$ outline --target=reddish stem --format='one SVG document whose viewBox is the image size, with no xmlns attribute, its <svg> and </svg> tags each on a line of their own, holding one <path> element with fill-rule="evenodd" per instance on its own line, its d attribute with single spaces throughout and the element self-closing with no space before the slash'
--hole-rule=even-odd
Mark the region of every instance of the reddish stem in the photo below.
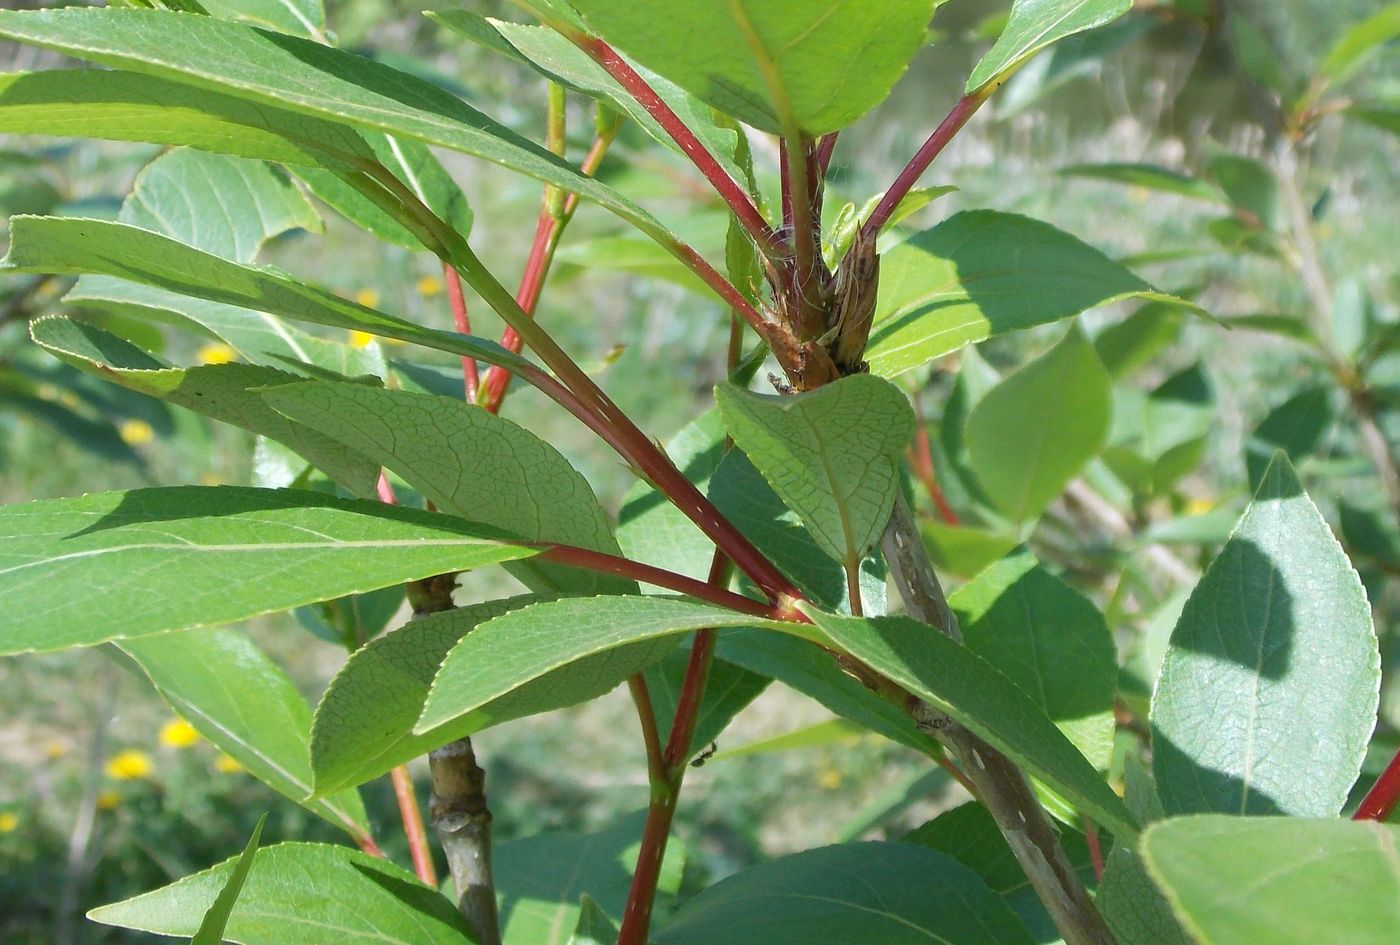
<svg viewBox="0 0 1400 945">
<path fill-rule="evenodd" d="M 664 783 L 652 785 L 652 796 L 645 821 L 636 865 L 622 919 L 617 945 L 645 945 L 660 872 L 675 811 L 676 795 Z"/>
<path fill-rule="evenodd" d="M 391 781 L 404 826 L 414 870 L 420 881 L 432 888 L 437 889 L 437 878 L 420 809 L 411 778 L 405 765 L 399 765 L 390 770 Z"/>
<path fill-rule="evenodd" d="M 1085 837 L 1095 877 L 1096 883 L 1101 882 L 1104 874 L 1105 866 L 1100 839 L 1096 824 L 1087 817 L 1083 817 L 1083 822 Z"/>
<path fill-rule="evenodd" d="M 609 45 L 601 39 L 574 33 L 568 37 L 615 79 L 660 125 L 711 184 L 764 253 L 771 256 L 781 252 L 777 238 L 756 208 L 748 193 L 729 176 L 692 132 L 646 81 Z"/>
<path fill-rule="evenodd" d="M 442 262 L 444 280 L 453 316 L 454 326 L 459 333 L 465 335 L 472 334 L 467 308 L 460 277 L 448 263 Z M 461 359 L 464 381 L 465 398 L 468 403 L 475 403 L 479 386 L 478 368 L 474 358 L 464 357 Z"/>
<path fill-rule="evenodd" d="M 628 688 L 637 711 L 648 763 L 649 781 L 653 783 L 666 780 L 667 775 L 663 749 L 661 745 L 658 725 L 648 687 L 643 675 L 639 673 L 628 679 Z"/>
<path fill-rule="evenodd" d="M 664 752 L 665 764 L 668 775 L 685 766 L 691 748 L 691 743 L 713 658 L 717 633 L 712 629 L 701 629 L 694 636 L 689 660 L 677 702 L 671 730 Z M 714 588 L 724 588 L 731 572 L 731 562 L 717 549 L 713 557 L 707 583 Z"/>
<path fill-rule="evenodd" d="M 839 132 L 831 132 L 819 140 L 816 152 L 816 163 L 820 176 L 824 179 L 828 172 L 836 144 Z"/>
<path fill-rule="evenodd" d="M 1400 750 L 1395 755 L 1362 800 L 1353 816 L 1352 820 L 1385 820 L 1393 813 L 1400 798 Z"/>
<path fill-rule="evenodd" d="M 792 189 L 786 139 L 779 138 L 780 192 L 781 212 L 784 232 L 791 234 L 793 227 Z"/>
<path fill-rule="evenodd" d="M 943 149 L 994 91 L 999 83 L 991 83 L 963 96 L 924 143 L 886 191 L 862 229 L 866 236 L 873 237 L 878 234 L 902 199 L 906 196 L 923 173 Z"/>
<path fill-rule="evenodd" d="M 980 800 L 980 795 L 976 787 L 962 770 L 944 753 L 940 753 L 936 759 L 938 764 L 946 771 L 975 799 Z"/>
<path fill-rule="evenodd" d="M 916 392 L 913 398 L 913 406 L 916 418 L 916 429 L 914 443 L 910 450 L 911 465 L 943 521 L 947 524 L 955 526 L 959 525 L 959 518 L 948 502 L 937 482 L 933 463 L 931 445 L 919 397 Z"/>
<path fill-rule="evenodd" d="M 386 857 L 382 850 L 373 838 L 367 834 L 359 834 L 355 836 L 356 843 L 362 853 L 378 858 L 385 859 Z"/>
</svg>

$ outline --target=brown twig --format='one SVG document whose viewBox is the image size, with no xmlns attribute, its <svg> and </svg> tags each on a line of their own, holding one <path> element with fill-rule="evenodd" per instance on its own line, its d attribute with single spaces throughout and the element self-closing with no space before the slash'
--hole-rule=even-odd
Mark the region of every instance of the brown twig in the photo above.
<svg viewBox="0 0 1400 945">
<path fill-rule="evenodd" d="M 434 830 L 444 851 L 457 892 L 459 908 L 479 945 L 500 945 L 501 940 L 491 860 L 491 815 L 486 801 L 484 772 L 477 763 L 470 739 L 462 738 L 429 753 L 432 791 L 429 809 Z"/>
</svg>

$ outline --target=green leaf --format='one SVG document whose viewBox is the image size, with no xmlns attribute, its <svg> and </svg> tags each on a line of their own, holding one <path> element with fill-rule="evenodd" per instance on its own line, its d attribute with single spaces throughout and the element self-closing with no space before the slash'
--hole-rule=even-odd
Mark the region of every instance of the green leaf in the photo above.
<svg viewBox="0 0 1400 945">
<path fill-rule="evenodd" d="M 1112 746 L 1114 700 L 1117 677 L 1116 653 L 1107 624 L 1093 603 L 1042 567 L 1029 551 L 1022 550 L 999 561 L 953 595 L 948 602 L 957 615 L 966 646 L 1001 671 L 1025 691 L 1096 768 L 1106 771 Z"/>
<path fill-rule="evenodd" d="M 1396 854 L 1400 828 L 1391 825 L 1333 820 L 1199 816 L 1170 820 L 1154 826 L 1143 836 L 1143 853 L 1151 873 L 1201 945 L 1309 945 L 1323 941 L 1350 945 L 1389 945 L 1400 931 L 1400 861 Z"/>
<path fill-rule="evenodd" d="M 267 367 L 229 363 L 183 369 L 170 367 L 125 341 L 98 328 L 57 315 L 31 321 L 30 332 L 35 342 L 65 362 L 94 375 L 279 441 L 297 452 L 353 494 L 363 498 L 373 497 L 380 466 L 309 425 L 293 422 L 267 406 L 257 388 L 299 383 L 304 379 Z"/>
<path fill-rule="evenodd" d="M 1077 328 L 1072 328 L 1057 345 L 1003 380 L 979 401 L 967 419 L 965 433 L 971 469 L 981 487 L 999 510 L 1018 523 L 1037 517 L 1103 447 L 1109 428 L 1112 392 L 1110 380 L 1094 349 Z"/>
<path fill-rule="evenodd" d="M 849 125 L 885 99 L 923 44 L 935 4 L 930 0 L 885 0 L 876 16 L 862 0 L 673 0 L 661 5 L 640 0 L 573 0 L 572 4 L 604 39 L 714 107 L 763 131 L 787 134 L 799 131 L 814 137 Z"/>
<path fill-rule="evenodd" d="M 1018 916 L 1037 943 L 1059 942 L 1060 935 L 992 817 L 981 804 L 970 802 L 946 811 L 902 837 L 902 842 L 918 844 L 950 855 L 978 875 Z M 1091 890 L 1095 883 L 1093 862 L 1082 834 L 1066 831 L 1060 835 L 1060 844 L 1081 881 Z"/>
<path fill-rule="evenodd" d="M 807 945 L 814 942 L 840 942 L 844 945 L 911 945 L 934 942 L 956 945 L 1030 945 L 1031 939 L 1009 908 L 971 871 L 950 856 L 910 843 L 856 843 L 825 847 L 787 856 L 744 870 L 708 888 L 684 904 L 673 919 L 653 935 L 658 945 L 729 945 L 736 942 L 762 942 L 774 945 Z"/>
<path fill-rule="evenodd" d="M 238 859 L 224 887 L 219 893 L 213 904 L 205 914 L 195 934 L 191 940 L 191 945 L 222 945 L 229 916 L 240 895 L 255 858 L 260 838 L 267 817 L 264 813 L 259 819 L 244 851 Z"/>
<path fill-rule="evenodd" d="M 920 523 L 920 531 L 931 560 L 937 567 L 964 578 L 972 578 L 1014 549 L 1020 542 L 1016 535 L 997 530 L 960 525 L 950 526 L 938 521 L 929 520 Z"/>
<path fill-rule="evenodd" d="M 1096 352 L 1113 381 L 1122 380 L 1148 364 L 1158 355 L 1170 348 L 1180 337 L 1185 320 L 1184 312 L 1178 307 L 1162 303 L 1149 303 L 1140 307 L 1128 317 L 1100 331 L 1093 339 Z"/>
<path fill-rule="evenodd" d="M 980 60 L 967 81 L 965 88 L 968 93 L 974 92 L 1043 48 L 1071 35 L 1111 22 L 1132 8 L 1132 0 L 1014 0 L 1009 19 L 1004 30 L 989 52 Z"/>
<path fill-rule="evenodd" d="M 770 683 L 769 678 L 721 659 L 712 659 L 689 747 L 689 756 L 695 756 L 718 738 L 734 717 L 756 699 Z M 671 731 L 691 654 L 690 649 L 682 647 L 671 651 L 665 658 L 643 671 L 659 731 Z"/>
<path fill-rule="evenodd" d="M 1181 927 L 1163 893 L 1152 881 L 1141 858 L 1128 846 L 1116 844 L 1106 859 L 1104 872 L 1095 901 L 1119 945 L 1196 945 Z"/>
<path fill-rule="evenodd" d="M 236 20 L 273 29 L 293 35 L 324 40 L 324 12 L 321 0 L 199 0 L 210 16 Z"/>
<path fill-rule="evenodd" d="M 1387 103 L 1382 103 L 1371 107 L 1363 107 L 1353 106 L 1345 110 L 1343 114 L 1393 134 L 1400 135 L 1400 106 Z"/>
<path fill-rule="evenodd" d="M 1333 422 L 1332 391 L 1327 387 L 1319 386 L 1303 389 L 1272 410 L 1258 426 L 1245 445 L 1245 458 L 1251 488 L 1258 488 L 1276 452 L 1282 449 L 1291 462 L 1298 462 L 1317 451 Z"/>
<path fill-rule="evenodd" d="M 845 719 L 831 719 L 826 721 L 815 723 L 778 735 L 717 752 L 712 759 L 717 762 L 724 759 L 833 746 L 848 747 L 858 741 L 862 734 L 861 729 Z"/>
<path fill-rule="evenodd" d="M 1278 454 L 1233 535 L 1193 591 L 1172 634 L 1152 704 L 1153 769 L 1164 810 L 1169 815 L 1199 812 L 1333 816 L 1340 810 L 1357 776 L 1376 717 L 1379 687 L 1379 651 L 1370 611 L 1360 580 L 1330 530 L 1301 487 L 1287 457 Z"/>
<path fill-rule="evenodd" d="M 1318 66 L 1317 71 L 1320 76 L 1334 84 L 1342 83 L 1359 71 L 1384 46 L 1400 37 L 1400 3 L 1391 3 L 1361 22 L 1350 25 L 1336 41 Z"/>
<path fill-rule="evenodd" d="M 1218 190 L 1202 180 L 1169 168 L 1151 164 L 1131 163 L 1106 163 L 1102 164 L 1077 164 L 1062 168 L 1057 172 L 1063 176 L 1087 178 L 1118 183 L 1129 186 L 1164 192 L 1220 204 L 1225 202 Z"/>
<path fill-rule="evenodd" d="M 474 940 L 455 905 L 437 891 L 421 884 L 413 875 L 386 860 L 343 847 L 306 843 L 284 843 L 259 850 L 224 935 L 240 945 L 321 945 L 330 939 L 341 945 L 470 945 Z M 98 923 L 174 936 L 193 936 L 199 917 L 210 908 L 236 868 L 236 858 L 152 892 L 92 910 L 87 916 Z"/>
<path fill-rule="evenodd" d="M 516 134 L 437 86 L 364 57 L 306 40 L 206 17 L 154 11 L 74 8 L 48 11 L 0 11 L 0 36 L 57 50 L 82 59 L 167 78 L 265 105 L 417 140 L 474 155 L 564 189 L 607 208 L 668 248 L 676 247 L 675 237 L 647 212 L 538 145 Z"/>
<path fill-rule="evenodd" d="M 266 312 L 300 321 L 394 338 L 503 366 L 512 371 L 535 370 L 530 362 L 491 342 L 472 336 L 425 328 L 346 300 L 270 269 L 240 265 L 140 228 L 105 221 L 40 217 L 12 218 L 10 252 L 0 264 L 12 271 L 31 271 L 57 274 L 102 273 L 233 306 Z"/>
<path fill-rule="evenodd" d="M 1097 250 L 1050 225 L 1014 214 L 982 210 L 961 212 L 930 229 L 919 232 L 883 254 L 875 319 L 866 356 L 873 374 L 894 376 L 962 347 L 966 343 L 1059 320 L 1105 304 L 1130 298 L 1164 301 L 1193 309 L 1190 303 L 1162 293 Z"/>
<path fill-rule="evenodd" d="M 580 898 L 578 920 L 573 933 L 568 941 L 568 945 L 611 945 L 618 937 L 618 930 L 594 899 L 584 893 Z"/>
<path fill-rule="evenodd" d="M 898 483 L 899 458 L 913 434 L 914 416 L 903 393 L 891 384 L 869 375 L 855 375 L 800 395 L 783 397 L 754 394 L 728 384 L 716 387 L 716 397 L 727 431 L 782 500 L 799 515 L 825 553 L 851 568 L 861 560 L 879 539 L 891 511 Z"/>
<path fill-rule="evenodd" d="M 1277 231 L 1282 223 L 1277 180 L 1268 167 L 1258 160 L 1230 154 L 1219 154 L 1210 160 L 1210 171 L 1245 225 L 1250 228 Z"/>
<path fill-rule="evenodd" d="M 1121 800 L 1030 697 L 1022 689 L 984 659 L 930 627 L 906 617 L 846 618 L 814 611 L 809 614 L 837 646 L 958 721 L 997 748 L 1119 838 L 1132 839 L 1138 831 Z"/>
<path fill-rule="evenodd" d="M 352 790 L 308 802 L 312 784 L 308 753 L 311 730 L 311 710 L 285 672 L 245 636 L 232 630 L 204 629 L 124 641 L 120 646 L 142 668 L 164 700 L 208 740 L 239 762 L 247 771 L 283 795 L 360 839 L 371 834 L 361 797 Z"/>
<path fill-rule="evenodd" d="M 0 133 L 91 138 L 176 146 L 183 145 L 204 151 L 309 167 L 345 168 L 352 160 L 372 158 L 372 153 L 354 129 L 275 107 L 275 103 L 257 103 L 209 89 L 199 89 L 160 77 L 133 72 L 83 69 L 0 74 Z"/>
<path fill-rule="evenodd" d="M 549 709 L 582 702 L 608 692 L 625 679 L 663 658 L 675 645 L 679 634 L 707 627 L 733 627 L 765 622 L 717 606 L 675 597 L 645 596 L 573 598 L 535 604 L 488 621 L 463 638 L 444 659 L 414 732 L 425 733 L 517 692 L 524 692 L 522 702 L 540 701 L 545 688 L 522 689 L 550 672 L 572 664 L 575 671 L 548 688 Z M 799 631 L 797 624 L 767 624 Z M 530 708 L 517 714 L 547 710 Z"/>
<path fill-rule="evenodd" d="M 413 620 L 402 627 L 372 641 L 356 651 L 334 677 L 323 694 L 310 727 L 310 762 L 314 787 L 314 796 L 320 797 L 352 785 L 364 783 L 453 739 L 454 735 L 441 729 L 414 736 L 412 729 L 420 716 L 437 670 L 452 647 L 479 624 L 535 601 L 534 597 L 522 596 L 461 607 Z"/>
<path fill-rule="evenodd" d="M 59 649 L 195 626 L 224 623 L 429 576 L 527 557 L 538 550 L 505 541 L 494 531 L 452 517 L 299 491 L 219 487 L 178 487 L 88 494 L 82 497 L 0 507 L 0 610 L 9 615 L 0 631 L 0 653 Z"/>
<path fill-rule="evenodd" d="M 621 556 L 608 519 L 587 481 L 553 446 L 511 421 L 460 400 L 351 383 L 316 381 L 264 391 L 267 403 L 285 417 L 319 431 L 400 475 L 440 510 L 505 530 L 523 539 L 574 546 Z M 633 582 L 576 568 L 524 562 L 513 567 L 532 590 L 575 594 L 624 593 L 636 587 Z"/>
</svg>

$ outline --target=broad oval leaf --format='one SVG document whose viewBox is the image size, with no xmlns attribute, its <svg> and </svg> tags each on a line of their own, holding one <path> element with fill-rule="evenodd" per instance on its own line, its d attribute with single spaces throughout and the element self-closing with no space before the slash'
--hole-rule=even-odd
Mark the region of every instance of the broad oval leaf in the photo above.
<svg viewBox="0 0 1400 945">
<path fill-rule="evenodd" d="M 1153 883 L 1140 856 L 1129 846 L 1116 844 L 1107 857 L 1095 902 L 1119 945 L 1198 945 L 1182 928 L 1161 890 Z"/>
<path fill-rule="evenodd" d="M 1128 12 L 1132 6 L 1132 0 L 1014 0 L 1009 20 L 1001 35 L 988 53 L 978 62 L 966 84 L 966 91 L 972 93 L 1043 48 L 1073 34 L 1109 23 Z"/>
<path fill-rule="evenodd" d="M 728 433 L 783 501 L 799 515 L 824 552 L 849 566 L 859 562 L 879 539 L 888 519 L 898 485 L 899 458 L 914 432 L 914 417 L 905 395 L 890 383 L 868 375 L 855 375 L 800 395 L 782 397 L 754 394 L 728 384 L 716 387 L 716 399 Z"/>
<path fill-rule="evenodd" d="M 89 494 L 79 498 L 40 501 L 0 508 L 0 611 L 8 615 L 0 629 L 0 653 L 53 650 L 178 629 L 227 622 L 431 576 L 526 557 L 539 550 L 509 541 L 496 531 L 452 517 L 302 491 L 220 487 L 175 487 Z"/>
<path fill-rule="evenodd" d="M 678 643 L 678 635 L 699 629 L 761 624 L 806 635 L 800 625 L 765 622 L 727 609 L 682 598 L 632 595 L 615 597 L 571 598 L 535 604 L 493 619 L 467 634 L 444 659 L 414 732 L 419 735 L 506 697 L 553 671 L 588 659 L 587 667 L 569 675 L 567 688 L 561 682 L 535 693 L 535 699 L 547 694 L 550 704 L 531 711 L 544 711 L 603 695 L 630 676 L 661 660 Z"/>
<path fill-rule="evenodd" d="M 875 11 L 863 0 L 672 0 L 663 4 L 641 0 L 573 0 L 572 4 L 606 40 L 711 105 L 756 128 L 776 133 L 824 134 L 846 126 L 883 101 L 924 42 L 935 4 L 930 0 L 884 0 Z"/>
<path fill-rule="evenodd" d="M 230 629 L 202 629 L 123 641 L 119 646 L 141 666 L 161 696 L 206 739 L 240 763 L 247 771 L 270 787 L 361 840 L 371 835 L 363 800 L 352 790 L 308 801 L 312 783 L 308 752 L 311 730 L 311 711 L 287 674 L 248 638 Z"/>
<path fill-rule="evenodd" d="M 344 945 L 471 945 L 475 941 L 455 905 L 437 891 L 421 884 L 412 874 L 386 860 L 343 847 L 308 843 L 284 843 L 259 850 L 225 930 L 225 938 L 241 945 L 322 945 L 329 940 Z M 200 917 L 209 909 L 235 869 L 236 858 L 152 892 L 90 911 L 88 917 L 103 924 L 189 938 L 196 932 Z"/>
<path fill-rule="evenodd" d="M 816 624 L 837 646 L 963 724 L 1117 836 L 1128 841 L 1136 837 L 1137 827 L 1121 800 L 1083 756 L 1024 691 L 984 659 L 929 626 L 906 617 L 851 618 L 809 611 Z"/>
<path fill-rule="evenodd" d="M 1332 819 L 1238 817 L 1214 815 L 1178 818 L 1156 824 L 1143 835 L 1142 851 L 1149 870 L 1176 912 L 1202 945 L 1311 945 L 1325 941 L 1353 945 L 1391 945 L 1400 935 L 1400 826 Z"/>
<path fill-rule="evenodd" d="M 1030 945 L 1031 939 L 1012 911 L 973 872 L 950 856 L 912 843 L 852 843 L 809 850 L 752 867 L 720 881 L 685 903 L 674 918 L 652 936 L 659 945 L 728 945 L 739 942 L 773 945 L 808 945 L 815 942 L 839 942 L 845 945 L 923 945 L 932 941 L 949 945 Z"/>
<path fill-rule="evenodd" d="M 1378 643 L 1364 589 L 1343 550 L 1301 486 L 1288 459 L 1279 452 L 1269 468 L 1248 510 L 1189 598 L 1173 632 L 1152 702 L 1153 770 L 1164 811 L 1169 815 L 1205 812 L 1334 816 L 1340 811 L 1356 778 L 1376 719 L 1380 676 Z"/>
<path fill-rule="evenodd" d="M 900 243 L 883 254 L 877 306 L 866 357 L 873 373 L 892 377 L 962 347 L 966 343 L 1067 318 L 1098 306 L 1132 297 L 1164 301 L 1193 309 L 1190 302 L 1162 293 L 1096 249 L 1045 223 L 1023 216 L 987 210 L 964 211 Z"/>
<path fill-rule="evenodd" d="M 969 415 L 964 432 L 971 470 L 981 488 L 998 510 L 1019 524 L 1037 517 L 1103 447 L 1111 419 L 1111 381 L 1093 347 L 1076 327 L 1051 349 L 1003 380 L 984 395 Z"/>
</svg>

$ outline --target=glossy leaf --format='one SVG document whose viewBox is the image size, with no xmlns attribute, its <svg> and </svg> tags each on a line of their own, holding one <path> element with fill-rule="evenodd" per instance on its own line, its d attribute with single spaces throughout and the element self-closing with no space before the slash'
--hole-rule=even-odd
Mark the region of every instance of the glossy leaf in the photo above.
<svg viewBox="0 0 1400 945">
<path fill-rule="evenodd" d="M 31 322 L 30 331 L 35 342 L 62 360 L 85 371 L 135 390 L 277 440 L 296 451 L 357 497 L 373 497 L 380 465 L 311 427 L 291 420 L 271 409 L 255 389 L 303 382 L 302 378 L 269 367 L 228 363 L 182 369 L 168 366 L 120 338 L 95 327 L 56 315 Z"/>
<path fill-rule="evenodd" d="M 0 609 L 9 615 L 0 630 L 0 653 L 58 649 L 165 631 L 227 622 L 430 576 L 529 556 L 537 551 L 502 539 L 497 532 L 450 517 L 300 491 L 217 487 L 175 487 L 89 494 L 79 498 L 40 501 L 0 508 Z"/>
<path fill-rule="evenodd" d="M 1359 579 L 1326 523 L 1303 491 L 1288 460 L 1278 454 L 1238 527 L 1191 595 L 1172 634 L 1152 704 L 1153 770 L 1164 809 L 1168 815 L 1199 812 L 1333 816 L 1340 810 L 1356 777 L 1376 718 L 1379 681 L 1379 654 L 1369 606 Z"/>
<path fill-rule="evenodd" d="M 778 397 L 754 394 L 729 385 L 716 388 L 716 397 L 727 431 L 782 500 L 799 515 L 825 553 L 844 564 L 859 562 L 879 539 L 891 511 L 898 483 L 899 458 L 913 434 L 913 414 L 903 393 L 887 382 L 865 375 L 856 375 L 797 396 Z"/>
<path fill-rule="evenodd" d="M 712 885 L 684 904 L 673 919 L 652 936 L 659 945 L 728 945 L 735 942 L 763 942 L 775 945 L 837 941 L 847 945 L 911 945 L 934 942 L 952 945 L 1030 945 L 1031 940 L 1013 913 L 972 871 L 943 853 L 908 843 L 856 843 L 813 849 L 751 867 Z"/>
<path fill-rule="evenodd" d="M 1025 691 L 1096 768 L 1107 770 L 1111 750 L 1117 670 L 1114 642 L 1104 619 L 1094 604 L 1041 566 L 1029 551 L 1023 550 L 998 561 L 948 600 L 959 620 L 966 646 L 996 667 Z"/>
<path fill-rule="evenodd" d="M 306 843 L 284 843 L 259 850 L 224 935 L 240 945 L 321 945 L 330 937 L 344 945 L 470 945 L 474 940 L 455 905 L 437 891 L 419 883 L 413 875 L 387 861 L 345 847 Z M 90 911 L 88 917 L 103 924 L 173 936 L 189 937 L 196 931 L 199 917 L 210 908 L 235 868 L 236 858 L 152 892 Z"/>
<path fill-rule="evenodd" d="M 419 735 L 412 734 L 437 671 L 450 649 L 479 624 L 536 600 L 526 596 L 469 605 L 416 619 L 358 649 L 329 683 L 316 709 L 310 735 L 310 758 L 315 796 L 324 796 L 347 786 L 364 783 L 451 740 L 456 734 L 439 729 Z"/>
<path fill-rule="evenodd" d="M 979 656 L 926 625 L 905 617 L 849 618 L 812 611 L 811 616 L 836 645 L 966 726 L 1120 838 L 1131 839 L 1138 833 L 1135 823 L 1119 798 L 1029 696 L 1009 678 Z"/>
<path fill-rule="evenodd" d="M 349 448 L 394 471 L 440 510 L 505 530 L 526 540 L 570 545 L 620 556 L 621 552 L 607 517 L 588 483 L 556 449 L 517 424 L 460 400 L 351 383 L 317 381 L 265 391 L 266 402 L 280 414 L 344 443 Z M 581 594 L 624 593 L 636 583 L 579 569 L 522 562 L 520 576 L 535 591 Z"/>
<path fill-rule="evenodd" d="M 471 632 L 446 656 L 414 732 L 422 734 L 516 692 L 551 671 L 576 663 L 567 686 L 558 681 L 549 689 L 551 709 L 603 695 L 631 675 L 662 659 L 677 644 L 679 634 L 707 627 L 732 627 L 764 622 L 723 608 L 675 597 L 621 596 L 617 597 L 572 598 L 536 604 L 494 619 Z M 525 691 L 526 699 L 539 699 L 539 692 Z"/>
<path fill-rule="evenodd" d="M 978 62 L 966 84 L 966 92 L 973 92 L 1043 48 L 1063 38 L 1111 22 L 1132 8 L 1132 0 L 1014 0 L 1007 25 L 989 52 Z"/>
<path fill-rule="evenodd" d="M 886 0 L 875 17 L 861 0 L 765 0 L 683 0 L 662 5 L 635 0 L 573 0 L 572 4 L 604 39 L 711 105 L 765 132 L 818 135 L 845 127 L 885 99 L 923 43 L 935 4 L 930 0 Z"/>
<path fill-rule="evenodd" d="M 1348 945 L 1389 945 L 1400 933 L 1400 862 L 1396 856 L 1400 827 L 1334 819 L 1256 818 L 1200 816 L 1173 819 L 1154 826 L 1143 837 L 1143 853 L 1153 878 L 1164 889 L 1174 909 L 1202 945 L 1308 945 L 1319 942 L 1344 942 Z"/>
<path fill-rule="evenodd" d="M 1190 308 L 1190 304 L 1162 293 L 1094 248 L 1043 222 L 997 211 L 979 210 L 959 213 L 932 228 L 916 234 L 883 254 L 875 319 L 866 356 L 871 372 L 884 376 L 896 375 L 963 347 L 965 343 L 1066 318 L 1095 307 L 1128 298 L 1167 301 Z"/>
<path fill-rule="evenodd" d="M 205 915 L 191 940 L 190 945 L 222 945 L 229 916 L 239 896 L 255 858 L 260 838 L 266 819 L 265 814 L 260 817 L 244 850 L 235 864 L 226 883 Z"/>
<path fill-rule="evenodd" d="M 1017 523 L 1037 517 L 1103 447 L 1109 428 L 1112 393 L 1110 380 L 1093 347 L 1075 327 L 1056 346 L 1006 378 L 981 398 L 967 419 L 965 433 L 971 469 L 981 487 L 998 509 Z"/>
</svg>

